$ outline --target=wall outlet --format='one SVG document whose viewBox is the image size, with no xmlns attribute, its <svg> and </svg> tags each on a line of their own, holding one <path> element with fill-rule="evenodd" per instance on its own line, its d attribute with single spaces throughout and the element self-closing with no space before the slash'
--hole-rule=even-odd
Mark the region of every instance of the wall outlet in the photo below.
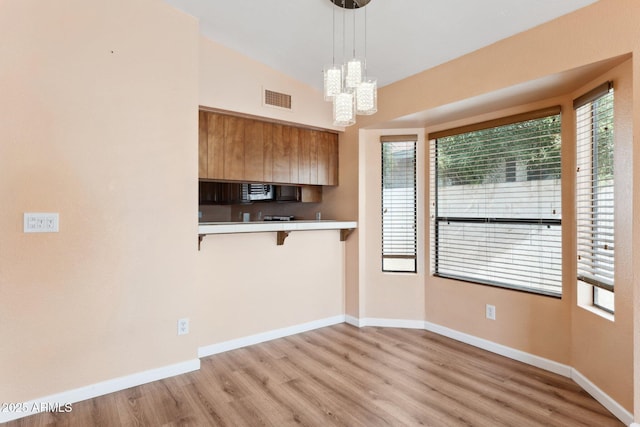
<svg viewBox="0 0 640 427">
<path fill-rule="evenodd" d="M 187 318 L 181 318 L 183 319 L 178 319 L 177 324 L 177 334 L 180 335 L 185 335 L 189 333 L 189 319 Z"/>
<path fill-rule="evenodd" d="M 24 212 L 24 233 L 44 233 L 59 232 L 59 213 L 28 213 Z"/>
<path fill-rule="evenodd" d="M 486 318 L 492 320 L 496 320 L 496 308 L 494 305 L 486 304 Z"/>
</svg>

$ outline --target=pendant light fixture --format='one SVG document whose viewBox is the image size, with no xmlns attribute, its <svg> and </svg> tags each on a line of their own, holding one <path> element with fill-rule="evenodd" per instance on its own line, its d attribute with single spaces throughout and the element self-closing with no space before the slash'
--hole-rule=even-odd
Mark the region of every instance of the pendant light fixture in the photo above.
<svg viewBox="0 0 640 427">
<path fill-rule="evenodd" d="M 350 126 L 356 122 L 356 114 L 365 115 L 374 114 L 377 110 L 377 81 L 367 76 L 366 71 L 366 9 L 365 13 L 365 56 L 363 60 L 356 57 L 356 21 L 355 10 L 365 6 L 372 0 L 330 0 L 334 5 L 343 8 L 342 38 L 343 46 L 343 61 L 345 60 L 346 42 L 346 16 L 347 10 L 351 10 L 353 21 L 353 41 L 352 58 L 341 66 L 335 64 L 335 8 L 333 12 L 333 61 L 332 65 L 324 67 L 324 99 L 333 102 L 333 118 L 335 126 Z"/>
</svg>

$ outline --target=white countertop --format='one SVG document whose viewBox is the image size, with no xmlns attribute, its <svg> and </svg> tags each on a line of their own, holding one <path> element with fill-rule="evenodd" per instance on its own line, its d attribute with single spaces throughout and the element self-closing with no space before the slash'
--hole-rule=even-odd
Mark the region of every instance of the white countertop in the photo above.
<svg viewBox="0 0 640 427">
<path fill-rule="evenodd" d="M 301 220 L 295 220 L 291 221 L 263 221 L 241 222 L 207 222 L 199 223 L 198 231 L 199 235 L 214 234 L 245 233 L 283 231 L 331 230 L 348 229 L 354 229 L 358 226 L 356 221 L 312 220 L 307 221 Z"/>
</svg>

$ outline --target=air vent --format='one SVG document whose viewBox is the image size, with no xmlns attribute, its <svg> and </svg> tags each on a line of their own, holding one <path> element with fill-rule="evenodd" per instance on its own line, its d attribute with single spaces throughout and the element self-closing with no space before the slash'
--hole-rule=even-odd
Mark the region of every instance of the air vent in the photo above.
<svg viewBox="0 0 640 427">
<path fill-rule="evenodd" d="M 264 91 L 264 104 L 267 105 L 285 109 L 291 110 L 291 95 L 286 94 L 273 91 L 266 89 Z"/>
</svg>

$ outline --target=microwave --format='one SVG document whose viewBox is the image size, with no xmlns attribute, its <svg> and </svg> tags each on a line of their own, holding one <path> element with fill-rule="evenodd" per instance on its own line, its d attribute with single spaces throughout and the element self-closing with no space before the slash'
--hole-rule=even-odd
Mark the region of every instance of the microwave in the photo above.
<svg viewBox="0 0 640 427">
<path fill-rule="evenodd" d="M 270 184 L 256 184 L 246 183 L 241 186 L 242 197 L 241 197 L 243 201 L 250 201 L 273 200 L 274 198 L 274 186 Z"/>
</svg>

